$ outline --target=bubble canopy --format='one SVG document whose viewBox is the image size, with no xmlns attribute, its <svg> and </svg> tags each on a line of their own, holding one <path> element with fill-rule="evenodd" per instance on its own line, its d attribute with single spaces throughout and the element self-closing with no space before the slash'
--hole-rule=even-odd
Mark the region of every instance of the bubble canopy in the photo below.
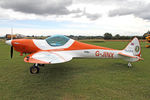
<svg viewBox="0 0 150 100">
<path fill-rule="evenodd" d="M 70 38 L 67 37 L 63 35 L 55 35 L 50 37 L 49 37 L 45 39 L 50 46 L 62 46 L 68 42 Z"/>
</svg>

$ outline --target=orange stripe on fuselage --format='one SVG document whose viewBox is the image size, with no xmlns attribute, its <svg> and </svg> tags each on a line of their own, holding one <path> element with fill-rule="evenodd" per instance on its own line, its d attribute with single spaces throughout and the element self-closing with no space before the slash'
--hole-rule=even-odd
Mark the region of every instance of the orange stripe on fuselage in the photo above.
<svg viewBox="0 0 150 100">
<path fill-rule="evenodd" d="M 110 50 L 116 50 L 114 49 L 103 47 L 93 45 L 80 42 L 76 41 L 74 41 L 74 42 L 69 48 L 63 49 L 66 50 L 78 50 L 91 49 L 97 49 Z"/>
</svg>

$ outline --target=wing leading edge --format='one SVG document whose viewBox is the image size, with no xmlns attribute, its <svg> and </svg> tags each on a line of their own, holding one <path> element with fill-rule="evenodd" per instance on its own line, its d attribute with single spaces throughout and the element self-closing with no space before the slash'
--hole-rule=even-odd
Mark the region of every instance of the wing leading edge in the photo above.
<svg viewBox="0 0 150 100">
<path fill-rule="evenodd" d="M 29 55 L 24 58 L 24 61 L 29 63 L 33 63 L 46 64 L 51 64 L 62 63 L 72 60 L 72 56 L 63 52 L 58 51 L 56 52 L 41 51 L 39 52 L 37 52 Z"/>
</svg>

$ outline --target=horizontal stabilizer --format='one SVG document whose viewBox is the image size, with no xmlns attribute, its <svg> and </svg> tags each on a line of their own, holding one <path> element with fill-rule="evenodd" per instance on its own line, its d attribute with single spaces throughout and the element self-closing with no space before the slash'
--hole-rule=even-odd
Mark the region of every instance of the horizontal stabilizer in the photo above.
<svg viewBox="0 0 150 100">
<path fill-rule="evenodd" d="M 134 56 L 133 54 L 126 52 L 121 52 L 117 53 L 121 56 L 122 56 L 127 60 L 132 62 L 140 60 L 144 60 L 144 59 L 138 56 Z"/>
</svg>

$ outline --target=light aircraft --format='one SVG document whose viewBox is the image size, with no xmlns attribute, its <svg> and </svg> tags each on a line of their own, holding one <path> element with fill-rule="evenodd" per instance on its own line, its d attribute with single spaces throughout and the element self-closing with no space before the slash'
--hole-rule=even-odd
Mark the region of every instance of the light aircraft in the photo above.
<svg viewBox="0 0 150 100">
<path fill-rule="evenodd" d="M 150 34 L 148 34 L 146 38 L 146 40 L 148 43 L 149 44 L 144 47 L 149 48 L 150 46 Z"/>
<path fill-rule="evenodd" d="M 138 38 L 135 37 L 123 50 L 118 50 L 104 47 L 98 46 L 93 45 L 80 42 L 69 38 L 63 35 L 54 35 L 43 40 L 39 39 L 18 39 L 8 40 L 5 42 L 11 46 L 11 59 L 13 55 L 13 47 L 16 51 L 20 52 L 20 55 L 23 55 L 23 53 L 29 53 L 29 55 L 24 58 L 24 61 L 29 63 L 33 63 L 34 65 L 30 67 L 30 72 L 33 74 L 39 73 L 39 66 L 42 64 L 54 64 L 67 62 L 73 59 L 74 58 L 113 58 L 111 59 L 119 58 L 123 59 L 127 61 L 128 61 L 128 67 L 130 67 L 132 66 L 130 62 L 135 62 L 141 60 L 142 60 L 141 55 L 141 49 L 140 44 Z"/>
</svg>

